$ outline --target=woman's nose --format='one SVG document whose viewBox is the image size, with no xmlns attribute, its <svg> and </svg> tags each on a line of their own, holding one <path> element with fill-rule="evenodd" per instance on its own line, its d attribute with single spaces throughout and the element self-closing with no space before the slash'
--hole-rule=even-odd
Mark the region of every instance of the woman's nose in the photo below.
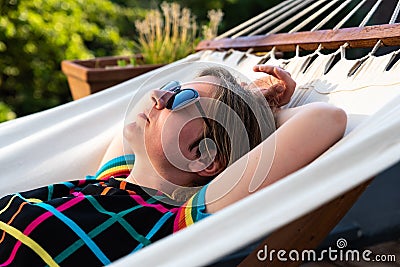
<svg viewBox="0 0 400 267">
<path fill-rule="evenodd" d="M 161 109 L 165 108 L 168 100 L 172 95 L 172 92 L 160 90 L 152 90 L 151 95 L 150 94 L 151 99 L 154 103 L 154 107 L 157 109 Z"/>
</svg>

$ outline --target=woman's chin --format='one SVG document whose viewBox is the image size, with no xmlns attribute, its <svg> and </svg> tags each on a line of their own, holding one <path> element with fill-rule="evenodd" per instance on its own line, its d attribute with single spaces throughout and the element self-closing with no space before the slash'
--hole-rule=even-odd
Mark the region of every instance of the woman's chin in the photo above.
<svg viewBox="0 0 400 267">
<path fill-rule="evenodd" d="M 142 136 L 143 130 L 142 126 L 138 123 L 135 121 L 125 125 L 123 131 L 123 135 L 126 140 L 131 141 L 141 139 L 138 137 Z"/>
</svg>

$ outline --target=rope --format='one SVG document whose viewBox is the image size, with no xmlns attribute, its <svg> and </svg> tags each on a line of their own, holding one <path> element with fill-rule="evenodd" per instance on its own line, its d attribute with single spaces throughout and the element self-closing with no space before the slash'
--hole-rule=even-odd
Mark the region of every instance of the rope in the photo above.
<svg viewBox="0 0 400 267">
<path fill-rule="evenodd" d="M 227 37 L 231 35 L 244 28 L 246 28 L 245 30 L 249 29 L 248 25 L 249 26 L 258 21 L 268 15 L 278 10 L 287 5 L 294 0 L 287 0 L 279 4 L 274 7 L 267 10 L 253 18 L 231 29 L 220 35 L 215 38 L 216 40 L 219 39 Z"/>
<path fill-rule="evenodd" d="M 298 0 L 282 8 L 276 13 L 272 14 L 248 28 L 232 36 L 232 38 L 235 38 L 244 34 L 254 29 L 261 29 L 265 29 L 273 25 L 278 21 L 287 17 L 289 15 L 287 14 L 281 14 L 295 6 L 297 6 L 303 2 L 302 0 Z M 274 18 L 276 18 L 263 26 L 264 27 L 258 28 L 262 25 L 268 21 Z M 260 31 L 256 31 L 248 35 L 254 35 L 258 33 Z M 310 0 L 306 1 L 309 2 Z M 280 16 L 277 15 L 282 15 Z"/>
<path fill-rule="evenodd" d="M 340 0 L 320 0 L 314 1 L 316 0 L 286 0 L 275 6 L 252 18 L 215 38 L 217 40 L 226 37 L 236 38 L 240 36 L 254 36 L 279 23 L 279 25 L 272 29 L 267 34 L 277 33 L 291 24 L 303 16 L 311 12 L 317 10 L 313 14 L 289 31 L 289 33 L 297 32 L 330 8 Z M 322 27 L 353 1 L 354 0 L 347 0 L 331 12 L 311 29 L 312 32 L 318 30 Z M 334 30 L 341 28 L 368 0 L 361 0 L 356 7 L 351 10 L 333 29 Z M 358 27 L 365 27 L 384 0 L 377 0 L 373 7 L 371 8 Z M 388 24 L 394 24 L 400 12 L 400 0 L 399 0 Z M 316 10 L 322 4 L 325 4 L 321 9 Z M 303 7 L 305 9 L 299 12 Z"/>
<path fill-rule="evenodd" d="M 395 9 L 389 22 L 389 24 L 394 24 L 396 20 L 399 13 L 400 7 L 400 1 L 398 1 Z M 382 40 L 378 40 L 378 41 L 372 49 L 368 56 L 373 56 L 377 51 L 383 44 Z"/>
<path fill-rule="evenodd" d="M 331 7 L 333 5 L 339 1 L 340 0 L 335 0 L 330 2 L 326 5 L 324 7 L 320 9 L 312 15 L 297 26 L 290 31 L 288 32 L 290 33 L 299 31 L 302 28 L 319 16 L 321 14 Z"/>
<path fill-rule="evenodd" d="M 365 0 L 364 0 L 361 2 L 351 11 L 332 29 L 335 30 L 336 30 L 342 27 L 344 23 L 346 23 L 355 12 L 357 12 L 360 7 L 367 1 Z"/>
<path fill-rule="evenodd" d="M 378 0 L 375 4 L 367 14 L 359 25 L 359 27 L 365 27 L 365 26 L 371 18 L 376 11 L 380 4 L 381 4 L 382 0 Z M 364 57 L 359 60 L 360 66 L 368 57 L 373 56 L 376 52 L 382 45 L 383 44 L 381 40 L 378 40 L 377 42 L 368 54 Z M 345 56 L 345 48 L 349 46 L 350 45 L 346 42 L 345 44 L 341 46 L 342 54 L 342 58 L 346 57 Z M 392 16 L 392 18 L 396 15 L 396 18 L 397 17 L 399 5 L 399 1 L 398 4 Z M 356 8 L 357 11 L 361 6 L 361 5 L 365 3 L 365 1 L 362 1 Z M 350 77 L 354 72 L 359 66 L 354 70 L 350 70 L 349 75 Z M 337 26 L 341 23 L 342 26 L 341 21 Z M 397 11 L 397 15 L 396 13 L 396 9 Z"/>
<path fill-rule="evenodd" d="M 352 1 L 353 0 L 347 0 L 347 1 L 343 3 L 331 13 L 314 27 L 314 28 L 311 29 L 311 31 L 315 31 L 319 29 L 329 21 L 338 13 Z"/>
<path fill-rule="evenodd" d="M 327 1 L 323 0 L 320 0 L 302 11 L 285 22 L 281 24 L 277 27 L 268 32 L 268 34 L 272 34 L 278 32 L 295 21 L 299 18 L 303 16 L 317 7 Z"/>
<path fill-rule="evenodd" d="M 308 4 L 312 0 L 307 0 L 305 1 L 297 1 L 301 3 L 300 4 L 295 5 L 295 7 L 289 11 L 289 12 L 278 17 L 273 20 L 269 23 L 261 27 L 257 30 L 249 34 L 249 36 L 252 36 L 257 34 L 263 31 L 281 20 L 286 18 L 288 17 L 302 8 Z M 286 11 L 287 9 L 283 10 Z"/>
<path fill-rule="evenodd" d="M 400 8 L 400 2 L 399 0 L 395 9 L 389 22 L 389 24 L 394 24 L 398 16 Z"/>
<path fill-rule="evenodd" d="M 333 9 L 317 23 L 310 31 L 316 31 L 320 29 L 329 22 L 350 4 L 355 0 L 286 0 L 247 21 L 224 33 L 214 39 L 220 39 L 229 36 L 236 38 L 240 36 L 253 36 L 265 31 L 273 27 L 266 35 L 277 33 L 296 23 L 299 19 L 304 18 L 300 23 L 287 32 L 292 33 L 297 32 L 315 20 L 329 10 Z M 367 0 L 359 0 L 357 5 L 348 12 L 343 12 L 343 16 L 333 29 L 334 30 L 340 29 L 357 12 L 366 4 Z M 381 5 L 384 0 L 376 0 L 373 6 L 361 21 L 358 27 L 365 27 Z M 361 59 L 359 63 L 363 63 L 367 57 L 373 56 L 376 52 L 383 44 L 382 40 L 378 40 L 374 47 L 372 48 L 370 53 Z M 396 6 L 390 19 L 389 24 L 394 24 L 400 12 L 400 0 L 398 0 Z M 336 54 L 340 53 L 342 58 L 346 58 L 346 50 L 351 46 L 347 42 L 340 46 Z M 300 56 L 300 48 L 298 44 L 296 47 L 296 56 Z M 323 48 L 321 44 L 315 52 L 319 52 Z M 336 8 L 334 5 L 340 3 Z"/>
<path fill-rule="evenodd" d="M 375 12 L 378 7 L 382 1 L 383 0 L 379 0 L 378 3 L 377 1 L 373 7 L 366 16 L 360 24 L 359 27 L 364 27 L 370 19 Z"/>
</svg>

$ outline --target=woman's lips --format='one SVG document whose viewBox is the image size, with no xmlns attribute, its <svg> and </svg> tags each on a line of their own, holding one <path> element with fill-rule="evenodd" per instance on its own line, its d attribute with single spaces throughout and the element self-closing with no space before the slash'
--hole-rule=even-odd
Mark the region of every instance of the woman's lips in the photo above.
<svg viewBox="0 0 400 267">
<path fill-rule="evenodd" d="M 149 118 L 148 117 L 144 112 L 140 112 L 140 114 L 139 112 L 137 116 L 144 119 L 148 122 L 149 122 Z"/>
</svg>

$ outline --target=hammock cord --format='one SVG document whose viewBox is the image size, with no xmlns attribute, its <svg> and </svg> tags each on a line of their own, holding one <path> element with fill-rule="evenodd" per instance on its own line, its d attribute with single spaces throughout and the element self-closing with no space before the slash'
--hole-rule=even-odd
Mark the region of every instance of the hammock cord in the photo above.
<svg viewBox="0 0 400 267">
<path fill-rule="evenodd" d="M 336 30 L 341 28 L 357 13 L 362 12 L 362 8 L 369 1 L 365 0 L 359 0 L 356 6 L 345 12 L 341 12 L 355 0 L 286 0 L 255 17 L 222 34 L 215 39 L 219 39 L 231 36 L 232 39 L 242 36 L 253 36 L 259 34 L 263 34 L 268 35 L 278 33 L 294 24 L 296 25 L 287 32 L 290 33 L 298 32 L 324 14 L 327 13 L 310 31 L 315 31 L 319 30 L 337 16 L 343 16 L 343 18 L 338 17 L 339 22 L 331 29 Z M 363 18 L 357 27 L 365 27 L 376 13 L 384 0 L 376 0 L 368 12 Z M 374 55 L 383 44 L 383 40 L 377 40 L 377 42 L 368 54 L 359 60 L 358 65 L 360 65 L 369 57 Z M 336 57 L 339 53 L 342 59 L 346 59 L 346 51 L 351 45 L 346 41 L 333 55 Z M 389 24 L 394 24 L 399 16 L 400 10 L 400 0 L 398 0 L 396 6 L 390 19 Z M 271 51 L 266 54 L 265 58 L 274 57 L 276 47 L 273 47 Z M 318 48 L 310 55 L 313 56 L 319 53 L 323 49 L 323 45 L 319 44 Z M 297 44 L 296 46 L 295 55 L 300 57 L 300 51 L 301 47 Z"/>
<path fill-rule="evenodd" d="M 396 7 L 394 11 L 388 24 L 394 24 L 398 16 L 400 8 L 400 0 L 397 3 Z M 377 51 L 383 44 L 382 40 L 378 40 L 374 47 L 373 47 L 371 51 L 368 55 L 369 56 L 375 55 L 375 54 Z"/>
<path fill-rule="evenodd" d="M 270 34 L 272 34 L 278 32 L 291 24 L 301 17 L 305 15 L 316 8 L 317 7 L 327 1 L 323 0 L 321 1 L 319 1 L 313 4 L 307 8 L 303 10 L 291 18 L 268 32 L 267 35 Z M 308 3 L 303 3 L 306 4 Z"/>
<path fill-rule="evenodd" d="M 326 17 L 322 20 L 313 28 L 309 31 L 314 31 L 318 30 L 328 22 L 338 13 L 349 4 L 350 4 L 352 0 L 347 0 L 347 1 L 343 3 Z"/>
<path fill-rule="evenodd" d="M 333 1 L 329 1 L 329 3 L 325 5 L 317 11 L 313 13 L 313 14 L 304 20 L 298 25 L 288 32 L 291 33 L 297 32 L 301 29 L 315 19 L 324 12 L 329 9 L 332 5 L 336 4 L 339 0 L 335 0 Z"/>
<path fill-rule="evenodd" d="M 272 14 L 268 16 L 268 20 L 272 18 L 272 20 L 265 24 L 264 20 L 262 23 L 258 23 L 252 26 L 250 30 L 257 29 L 247 35 L 249 36 L 253 36 L 259 33 L 281 21 L 286 19 L 294 13 L 301 9 L 313 0 L 308 0 L 304 1 L 297 1 L 283 8 L 278 12 L 276 14 Z M 241 32 L 233 36 L 233 38 L 237 37 L 243 34 L 243 32 Z"/>
<path fill-rule="evenodd" d="M 364 27 L 368 22 L 379 6 L 381 4 L 382 0 L 378 0 L 380 1 L 377 1 L 370 11 L 368 13 L 363 20 L 359 25 L 359 27 Z"/>
<path fill-rule="evenodd" d="M 261 24 L 260 21 L 267 16 L 274 12 L 278 10 L 280 10 L 284 7 L 290 4 L 290 2 L 292 2 L 295 0 L 288 0 L 279 4 L 272 8 L 267 10 L 251 19 L 235 27 L 220 35 L 215 38 L 216 40 L 227 37 L 241 30 L 243 30 L 241 32 L 237 34 L 239 36 L 251 30 L 254 26 L 251 25 L 256 25 L 253 23 Z M 297 0 L 297 3 L 301 1 Z M 275 14 L 272 15 L 275 16 Z"/>
<path fill-rule="evenodd" d="M 233 39 L 242 36 L 253 36 L 262 33 L 271 28 L 265 35 L 277 33 L 289 26 L 297 20 L 306 15 L 312 13 L 287 33 L 297 32 L 313 21 L 324 12 L 328 11 L 333 6 L 341 0 L 286 0 L 275 6 L 254 17 L 226 32 L 214 38 L 219 39 L 229 37 Z M 346 0 L 338 6 L 314 26 L 310 31 L 315 31 L 320 29 L 335 17 L 347 6 L 355 0 Z M 343 17 L 332 30 L 341 29 L 345 23 L 363 7 L 367 0 L 360 0 L 358 4 L 348 12 L 344 12 Z M 365 27 L 384 0 L 377 0 L 373 6 L 364 17 L 358 27 Z M 389 24 L 394 24 L 400 12 L 400 1 L 397 1 L 396 7 L 390 19 Z"/>
<path fill-rule="evenodd" d="M 397 5 L 395 9 L 389 22 L 389 24 L 394 24 L 398 16 L 400 9 L 400 0 L 399 2 L 398 0 Z"/>
<path fill-rule="evenodd" d="M 333 29 L 334 30 L 340 29 L 353 15 L 357 12 L 366 1 L 367 0 L 363 0 L 344 17 Z"/>
<path fill-rule="evenodd" d="M 378 0 L 367 14 L 359 25 L 359 27 L 365 27 L 368 22 L 376 11 L 380 4 L 381 4 L 382 0 Z M 371 50 L 371 52 L 361 59 L 359 60 L 362 62 L 363 62 L 369 57 L 375 54 L 378 49 L 382 44 L 382 40 L 378 40 L 374 47 Z M 347 42 L 340 47 L 341 53 L 341 57 L 344 58 L 345 58 L 345 50 L 348 46 L 349 48 L 349 43 Z M 358 9 L 365 1 L 361 2 L 360 3 L 356 8 L 358 11 Z M 349 73 L 349 76 L 353 71 L 355 70 L 351 70 Z"/>
</svg>

